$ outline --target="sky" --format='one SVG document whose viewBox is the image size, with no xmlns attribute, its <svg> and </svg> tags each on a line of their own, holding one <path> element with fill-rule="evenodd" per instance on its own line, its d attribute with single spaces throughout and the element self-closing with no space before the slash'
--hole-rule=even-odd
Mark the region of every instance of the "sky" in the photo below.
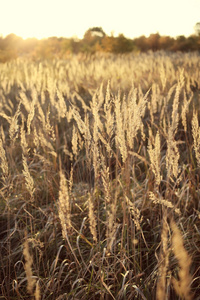
<svg viewBox="0 0 200 300">
<path fill-rule="evenodd" d="M 117 36 L 122 33 L 129 38 L 134 38 L 143 35 L 148 36 L 152 33 L 157 33 L 174 37 L 181 35 L 189 36 L 194 33 L 194 27 L 197 22 L 200 22 L 200 0 L 104 0 L 11 0 L 0 0 L 0 36 L 4 37 L 9 34 L 13 33 L 24 38 L 35 37 L 39 39 L 53 36 L 62 37 L 75 37 L 82 38 L 87 29 L 94 27 L 102 27 L 106 34 Z"/>
</svg>

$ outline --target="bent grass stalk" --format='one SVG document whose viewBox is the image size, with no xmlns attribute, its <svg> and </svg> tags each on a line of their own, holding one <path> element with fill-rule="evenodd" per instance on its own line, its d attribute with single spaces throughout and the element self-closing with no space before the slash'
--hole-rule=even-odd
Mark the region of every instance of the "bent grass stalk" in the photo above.
<svg viewBox="0 0 200 300">
<path fill-rule="evenodd" d="M 170 226 L 173 232 L 172 239 L 172 245 L 174 254 L 178 261 L 179 266 L 180 268 L 178 272 L 179 280 L 178 280 L 173 277 L 172 279 L 172 283 L 177 295 L 180 297 L 184 298 L 186 300 L 192 300 L 193 298 L 191 291 L 191 287 L 192 277 L 190 273 L 190 269 L 192 261 L 191 258 L 188 253 L 185 249 L 183 239 L 181 232 L 176 224 L 173 219 L 171 219 Z"/>
</svg>

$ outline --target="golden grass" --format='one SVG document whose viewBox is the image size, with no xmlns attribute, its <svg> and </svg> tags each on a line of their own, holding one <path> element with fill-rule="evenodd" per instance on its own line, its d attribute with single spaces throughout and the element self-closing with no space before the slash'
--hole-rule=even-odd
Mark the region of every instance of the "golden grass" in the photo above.
<svg viewBox="0 0 200 300">
<path fill-rule="evenodd" d="M 194 141 L 194 146 L 195 154 L 198 166 L 200 166 L 200 127 L 199 125 L 197 112 L 196 111 L 193 113 L 192 124 L 192 133 Z"/>
<path fill-rule="evenodd" d="M 1 138 L 0 139 L 0 149 L 1 165 L 2 175 L 2 179 L 5 181 L 9 174 L 8 164 L 6 156 L 6 153 L 3 146 L 3 142 Z"/>
<path fill-rule="evenodd" d="M 179 280 L 178 280 L 173 277 L 172 279 L 172 283 L 177 295 L 184 299 L 189 300 L 193 298 L 191 293 L 191 289 L 192 277 L 190 273 L 190 269 L 192 261 L 191 257 L 188 254 L 184 247 L 183 238 L 181 233 L 179 229 L 173 219 L 172 219 L 170 223 L 170 226 L 173 232 L 172 239 L 172 245 L 174 254 L 179 263 L 180 269 L 178 272 Z"/>
<path fill-rule="evenodd" d="M 33 292 L 34 286 L 35 288 L 36 281 L 33 277 L 32 269 L 33 259 L 32 255 L 30 254 L 29 249 L 28 241 L 26 240 L 25 239 L 23 250 L 23 254 L 25 259 L 25 263 L 24 268 L 26 273 L 27 283 L 27 292 L 30 294 L 34 293 Z"/>
<path fill-rule="evenodd" d="M 23 168 L 24 168 L 23 173 L 23 174 L 25 178 L 25 184 L 26 188 L 30 195 L 30 196 L 32 200 L 33 196 L 35 190 L 34 185 L 34 181 L 29 171 L 28 164 L 27 166 L 27 161 L 24 155 L 25 154 L 22 154 Z"/>
<path fill-rule="evenodd" d="M 160 170 L 160 158 L 161 154 L 160 145 L 160 136 L 159 132 L 157 132 L 154 143 L 155 145 L 153 149 L 153 147 L 152 143 L 154 142 L 150 141 L 152 140 L 152 132 L 150 128 L 149 129 L 149 137 L 148 152 L 150 157 L 151 165 L 152 170 L 155 176 L 156 185 L 159 186 L 162 178 L 161 179 Z"/>
<path fill-rule="evenodd" d="M 66 61 L 60 60 L 35 62 L 20 60 L 0 65 L 0 167 L 1 171 L 0 178 L 0 237 L 1 241 L 0 262 L 1 294 L 6 299 L 27 299 L 27 292 L 36 299 L 151 299 L 191 299 L 200 293 L 199 274 L 199 199 L 200 169 L 199 96 L 190 90 L 191 82 L 200 81 L 198 69 L 200 62 L 198 53 L 172 54 L 159 52 L 134 55 L 102 55 L 86 56 L 81 60 L 75 55 Z M 23 245 L 22 239 L 26 230 L 27 236 Z M 29 249 L 29 240 L 34 248 Z"/>
<path fill-rule="evenodd" d="M 159 300 L 164 300 L 168 297 L 167 294 L 167 278 L 169 263 L 169 256 L 168 241 L 168 237 L 169 227 L 167 221 L 166 212 L 164 216 L 163 215 L 163 220 L 161 238 L 161 250 L 159 260 L 160 265 L 159 266 L 159 275 L 157 284 L 156 295 L 156 299 Z"/>
<path fill-rule="evenodd" d="M 179 279 L 172 277 L 171 281 L 177 296 L 181 297 L 181 299 L 189 300 L 193 299 L 193 296 L 191 290 L 192 277 L 190 271 L 192 260 L 187 251 L 185 250 L 183 237 L 178 227 L 172 217 L 170 224 L 170 228 L 167 222 L 166 213 L 166 209 L 163 219 L 163 224 L 161 238 L 161 250 L 159 260 L 160 260 L 159 273 L 158 283 L 157 281 L 156 299 L 163 300 L 168 298 L 167 289 L 167 276 L 169 279 L 169 255 L 170 251 L 169 242 L 169 233 L 170 229 L 172 230 L 171 249 L 173 251 L 174 255 L 178 262 L 179 268 L 178 275 Z"/>
<path fill-rule="evenodd" d="M 59 216 L 62 228 L 62 234 L 64 239 L 66 236 L 66 232 L 70 230 L 72 225 L 71 224 L 71 208 L 69 194 L 69 190 L 67 182 L 63 171 L 61 169 L 60 172 L 60 182 L 59 199 L 58 206 Z"/>
<path fill-rule="evenodd" d="M 35 296 L 35 300 L 40 300 L 41 299 L 41 295 L 40 290 L 39 281 L 36 282 L 36 287 L 34 295 Z"/>
<path fill-rule="evenodd" d="M 93 200 L 91 195 L 89 193 L 88 198 L 88 211 L 89 211 L 88 213 L 90 226 L 90 230 L 93 237 L 94 242 L 97 243 L 97 231 L 96 226 L 97 228 L 97 223 L 96 218 L 94 212 L 94 205 Z"/>
</svg>

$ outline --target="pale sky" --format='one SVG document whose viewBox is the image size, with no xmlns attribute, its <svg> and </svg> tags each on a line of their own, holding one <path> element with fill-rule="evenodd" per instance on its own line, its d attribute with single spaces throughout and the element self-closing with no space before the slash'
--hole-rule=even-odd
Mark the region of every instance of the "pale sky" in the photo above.
<svg viewBox="0 0 200 300">
<path fill-rule="evenodd" d="M 133 38 L 143 35 L 149 36 L 152 33 L 160 33 L 160 35 L 167 35 L 175 37 L 179 35 L 183 35 L 188 36 L 194 33 L 194 25 L 200 21 L 200 0 L 104 0 L 6 0 L 0 0 L 0 36 L 4 37 L 9 34 L 13 33 L 24 38 L 30 37 L 43 38 L 52 36 L 63 37 L 70 37 L 75 36 L 82 38 L 86 30 L 92 27 L 102 27 L 106 34 L 110 35 L 113 31 L 115 36 L 122 32 L 126 37 Z"/>
</svg>

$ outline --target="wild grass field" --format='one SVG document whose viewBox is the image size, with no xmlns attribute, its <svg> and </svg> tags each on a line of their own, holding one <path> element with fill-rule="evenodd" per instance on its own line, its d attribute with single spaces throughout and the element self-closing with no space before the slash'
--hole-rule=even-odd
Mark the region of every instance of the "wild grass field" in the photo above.
<svg viewBox="0 0 200 300">
<path fill-rule="evenodd" d="M 138 54 L 116 55 L 112 54 L 72 55 L 67 60 L 33 61 L 22 58 L 0 65 L 0 252 L 0 299 L 52 299 L 87 300 L 158 299 L 200 299 L 200 110 L 200 55 L 196 53 L 182 53 L 151 52 Z"/>
</svg>

